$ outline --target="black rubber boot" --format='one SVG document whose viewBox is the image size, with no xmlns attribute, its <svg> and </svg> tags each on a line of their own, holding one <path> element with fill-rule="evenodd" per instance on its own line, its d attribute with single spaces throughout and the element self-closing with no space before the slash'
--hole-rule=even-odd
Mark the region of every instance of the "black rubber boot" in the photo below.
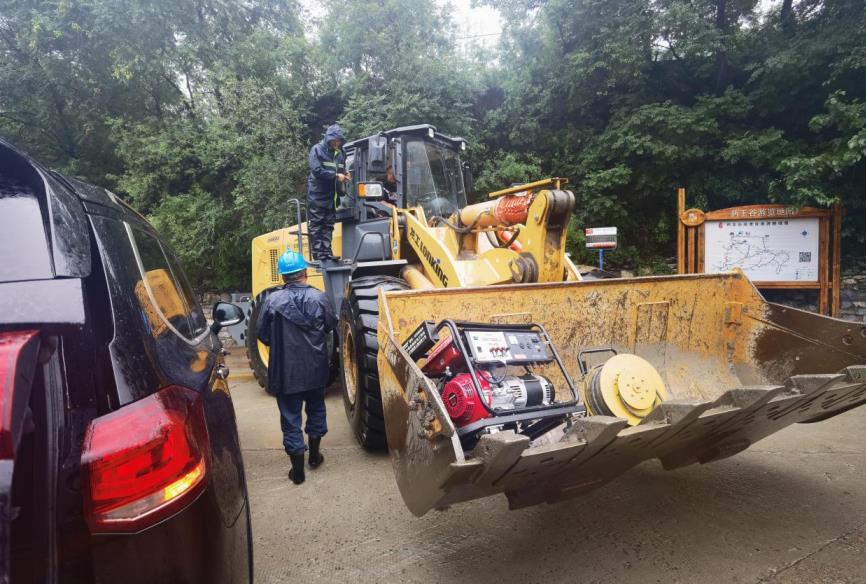
<svg viewBox="0 0 866 584">
<path fill-rule="evenodd" d="M 316 469 L 324 462 L 324 458 L 321 454 L 320 449 L 321 437 L 315 437 L 317 438 L 309 437 L 309 464 L 312 469 Z"/>
<path fill-rule="evenodd" d="M 290 456 L 292 467 L 288 475 L 294 484 L 299 485 L 305 481 L 304 460 L 304 453 L 300 454 L 294 454 Z"/>
</svg>

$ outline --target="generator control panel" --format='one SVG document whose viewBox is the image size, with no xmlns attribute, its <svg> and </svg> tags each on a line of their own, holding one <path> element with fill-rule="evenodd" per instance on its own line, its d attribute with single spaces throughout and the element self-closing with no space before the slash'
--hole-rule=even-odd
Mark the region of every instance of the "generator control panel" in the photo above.
<svg viewBox="0 0 866 584">
<path fill-rule="evenodd" d="M 490 362 L 505 362 L 511 364 L 551 362 L 553 359 L 540 335 L 536 331 L 483 330 L 465 329 L 465 336 L 466 342 L 474 360 L 479 363 Z"/>
</svg>

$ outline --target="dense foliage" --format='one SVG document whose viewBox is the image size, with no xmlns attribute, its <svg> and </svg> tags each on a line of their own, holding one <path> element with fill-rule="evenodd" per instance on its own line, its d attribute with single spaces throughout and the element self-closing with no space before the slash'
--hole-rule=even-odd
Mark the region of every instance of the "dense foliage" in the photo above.
<svg viewBox="0 0 866 584">
<path fill-rule="evenodd" d="M 177 248 L 189 271 L 202 287 L 248 288 L 249 238 L 286 222 L 286 200 L 304 192 L 307 149 L 328 123 L 339 119 L 351 137 L 398 125 L 427 122 L 470 139 L 478 189 L 493 189 L 512 182 L 553 174 L 570 177 L 579 202 L 570 241 L 574 254 L 582 255 L 579 225 L 619 225 L 624 246 L 609 258 L 620 266 L 661 271 L 674 251 L 676 186 L 686 186 L 690 204 L 712 208 L 761 201 L 824 205 L 841 199 L 848 210 L 844 246 L 850 251 L 866 249 L 866 4 L 863 0 L 484 0 L 502 13 L 505 25 L 498 52 L 459 50 L 448 5 L 432 0 L 329 0 L 315 4 L 322 14 L 306 15 L 296 0 L 0 0 L 0 134 L 61 170 L 115 190 L 152 219 Z"/>
</svg>

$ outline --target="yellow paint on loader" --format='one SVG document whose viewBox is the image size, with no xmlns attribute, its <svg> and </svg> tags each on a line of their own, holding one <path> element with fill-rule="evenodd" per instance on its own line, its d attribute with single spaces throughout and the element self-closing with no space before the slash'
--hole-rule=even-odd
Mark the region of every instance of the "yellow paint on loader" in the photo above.
<svg viewBox="0 0 866 584">
<path fill-rule="evenodd" d="M 282 285 L 282 278 L 278 272 L 277 265 L 279 256 L 288 249 L 298 252 L 298 227 L 293 225 L 258 236 L 252 240 L 251 248 L 252 266 L 252 299 L 257 299 L 262 292 Z M 251 326 L 247 333 L 247 351 L 250 364 L 260 384 L 264 384 L 262 368 L 266 371 L 269 355 L 269 348 L 257 340 L 255 349 L 250 347 L 250 339 L 256 338 Z M 311 267 L 308 271 L 308 284 L 324 291 L 323 277 L 320 270 Z M 342 227 L 339 223 L 334 226 L 332 245 L 334 255 L 341 255 Z M 308 262 L 312 261 L 307 236 L 307 222 L 300 224 L 300 229 L 304 236 L 304 257 Z M 254 319 L 250 319 L 250 325 L 254 324 Z"/>
</svg>

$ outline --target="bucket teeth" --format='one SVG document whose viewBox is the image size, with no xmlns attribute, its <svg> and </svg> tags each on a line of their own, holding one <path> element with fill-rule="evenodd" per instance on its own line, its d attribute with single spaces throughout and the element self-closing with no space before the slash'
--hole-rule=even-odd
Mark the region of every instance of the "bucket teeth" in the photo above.
<svg viewBox="0 0 866 584">
<path fill-rule="evenodd" d="M 674 426 L 687 422 L 697 417 L 705 410 L 713 406 L 712 402 L 707 402 L 680 400 L 672 400 L 663 403 L 644 418 L 641 424 L 664 423 Z"/>
<path fill-rule="evenodd" d="M 483 468 L 473 481 L 478 485 L 483 486 L 492 484 L 518 461 L 522 452 L 527 449 L 531 441 L 528 437 L 516 434 L 512 431 L 506 431 L 493 434 L 488 434 L 481 437 L 472 454 L 483 462 Z"/>
<path fill-rule="evenodd" d="M 749 386 L 730 390 L 724 394 L 717 403 L 722 402 L 728 402 L 731 406 L 746 409 L 758 405 L 762 405 L 783 392 L 787 389 L 783 386 Z"/>
<path fill-rule="evenodd" d="M 659 458 L 664 468 L 669 470 L 693 464 L 710 462 L 737 454 L 765 436 L 799 420 L 793 413 L 827 397 L 828 392 L 842 392 L 840 399 L 852 396 L 852 390 L 862 390 L 866 395 L 866 367 L 847 368 L 844 374 L 794 376 L 784 385 L 762 385 L 737 387 L 727 391 L 714 401 L 673 400 L 662 403 L 638 425 L 630 427 L 624 419 L 607 416 L 594 416 L 575 420 L 558 445 L 534 449 L 502 434 L 483 437 L 478 450 L 484 468 L 472 478 L 475 486 L 505 489 L 512 509 L 579 495 L 601 485 L 646 459 Z"/>
<path fill-rule="evenodd" d="M 810 395 L 818 391 L 833 382 L 845 377 L 843 374 L 818 374 L 816 375 L 800 375 L 792 376 L 789 380 L 791 386 L 803 395 Z"/>
<path fill-rule="evenodd" d="M 575 425 L 581 428 L 580 432 L 584 437 L 586 444 L 584 448 L 566 464 L 566 467 L 573 468 L 582 464 L 617 438 L 619 432 L 628 426 L 627 421 L 619 418 L 604 416 L 596 416 L 576 420 Z"/>
<path fill-rule="evenodd" d="M 848 377 L 848 381 L 866 383 L 866 365 L 858 365 L 856 366 L 849 366 L 844 370 Z"/>
<path fill-rule="evenodd" d="M 565 440 L 572 441 L 581 441 L 590 444 L 611 439 L 616 436 L 619 431 L 628 426 L 627 422 L 619 418 L 607 416 L 594 416 L 586 418 L 580 418 L 574 421 L 573 425 L 565 434 Z"/>
</svg>

